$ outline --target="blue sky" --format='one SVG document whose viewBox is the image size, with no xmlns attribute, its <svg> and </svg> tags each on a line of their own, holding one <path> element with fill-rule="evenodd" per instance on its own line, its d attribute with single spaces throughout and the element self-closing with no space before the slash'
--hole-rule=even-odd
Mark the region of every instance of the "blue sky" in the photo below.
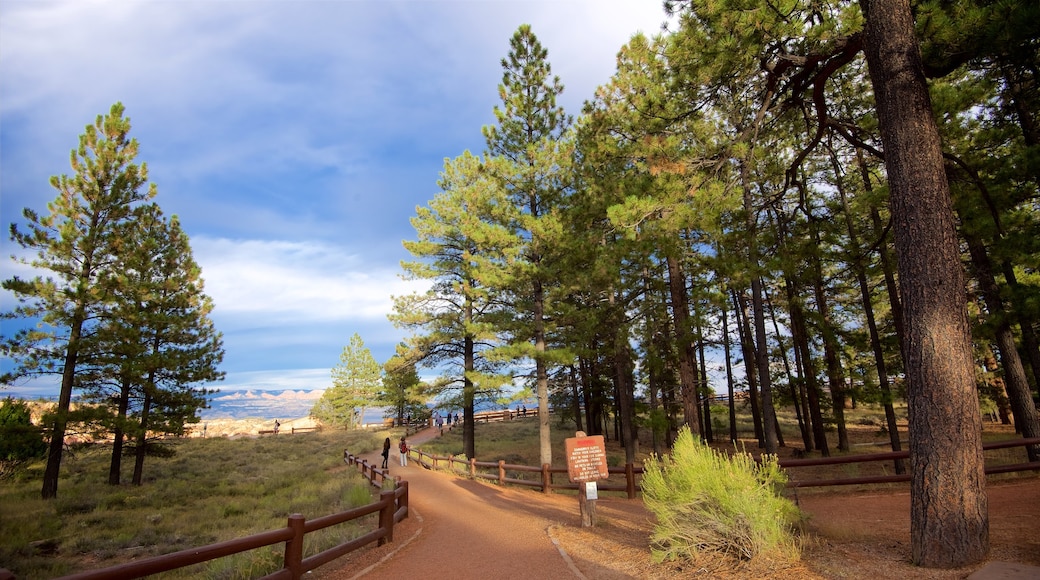
<svg viewBox="0 0 1040 580">
<path fill-rule="evenodd" d="M 22 252 L 5 234 L 25 206 L 42 213 L 56 194 L 48 177 L 70 172 L 69 156 L 85 126 L 120 100 L 141 146 L 138 161 L 146 163 L 165 213 L 179 215 L 216 306 L 213 319 L 224 336 L 226 379 L 219 389 L 322 389 L 330 385 L 330 371 L 352 334 L 358 332 L 377 360 L 383 363 L 406 334 L 386 321 L 393 296 L 421 288 L 400 278 L 400 261 L 409 257 L 400 242 L 415 238 L 409 219 L 435 195 L 444 159 L 485 149 L 480 127 L 493 123 L 502 60 L 516 27 L 527 22 L 549 52 L 550 65 L 566 87 L 561 104 L 573 115 L 614 72 L 616 54 L 635 32 L 656 33 L 665 19 L 660 0 L 413 1 L 75 1 L 3 0 L 0 4 L 0 221 L 3 225 L 1 278 L 25 272 L 7 257 Z M 55 382 L 17 386 L 2 394 L 56 393 Z M 0 291 L 0 310 L 10 310 L 13 297 Z"/>
</svg>

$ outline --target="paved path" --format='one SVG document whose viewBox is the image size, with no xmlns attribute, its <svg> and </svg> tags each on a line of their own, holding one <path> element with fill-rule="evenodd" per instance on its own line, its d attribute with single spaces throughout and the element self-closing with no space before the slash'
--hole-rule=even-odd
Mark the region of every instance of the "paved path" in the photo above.
<svg viewBox="0 0 1040 580">
<path fill-rule="evenodd" d="M 325 580 L 343 580 L 362 577 L 368 580 L 415 578 L 446 575 L 450 577 L 537 578 L 585 578 L 551 538 L 549 529 L 554 523 L 580 521 L 576 498 L 550 495 L 532 497 L 532 491 L 495 486 L 428 470 L 413 461 L 401 469 L 395 449 L 389 462 L 391 474 L 408 481 L 411 516 L 395 528 L 394 542 L 352 558 L 348 556 L 339 569 L 320 571 L 315 575 Z M 410 442 L 414 447 L 438 435 L 435 428 L 414 435 Z M 377 465 L 381 460 L 377 452 L 363 458 Z M 325 568 L 335 568 L 334 562 Z"/>
</svg>

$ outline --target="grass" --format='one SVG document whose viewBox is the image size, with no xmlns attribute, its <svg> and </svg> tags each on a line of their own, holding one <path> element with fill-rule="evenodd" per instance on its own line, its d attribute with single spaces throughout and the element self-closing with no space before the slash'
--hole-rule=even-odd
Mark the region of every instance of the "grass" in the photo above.
<svg viewBox="0 0 1040 580">
<path fill-rule="evenodd" d="M 148 557 L 285 527 L 289 514 L 300 513 L 311 519 L 369 503 L 373 496 L 367 482 L 355 471 L 343 468 L 342 454 L 345 447 L 358 454 L 376 450 L 387 433 L 330 431 L 286 436 L 234 439 L 220 438 L 176 440 L 173 458 L 148 458 L 143 485 L 106 486 L 110 456 L 109 446 L 97 445 L 75 449 L 64 456 L 57 500 L 39 499 L 43 464 L 33 464 L 25 473 L 0 485 L 0 563 L 21 578 L 46 578 L 115 565 L 132 558 Z M 281 545 L 221 559 L 161 577 L 170 578 L 252 578 L 281 568 Z M 306 554 L 316 553 L 371 530 L 375 521 L 340 526 L 307 536 Z M 132 469 L 132 461 L 123 460 L 125 469 Z"/>
</svg>

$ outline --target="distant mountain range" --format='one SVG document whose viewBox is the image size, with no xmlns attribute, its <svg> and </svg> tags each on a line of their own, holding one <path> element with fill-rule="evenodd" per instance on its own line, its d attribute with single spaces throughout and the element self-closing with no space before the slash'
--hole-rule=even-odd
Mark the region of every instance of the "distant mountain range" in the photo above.
<svg viewBox="0 0 1040 580">
<path fill-rule="evenodd" d="M 288 419 L 306 417 L 325 390 L 235 390 L 231 391 L 221 391 L 208 397 L 209 408 L 201 410 L 201 420 L 209 420 L 225 418 L 236 419 L 252 418 L 275 419 Z"/>
</svg>

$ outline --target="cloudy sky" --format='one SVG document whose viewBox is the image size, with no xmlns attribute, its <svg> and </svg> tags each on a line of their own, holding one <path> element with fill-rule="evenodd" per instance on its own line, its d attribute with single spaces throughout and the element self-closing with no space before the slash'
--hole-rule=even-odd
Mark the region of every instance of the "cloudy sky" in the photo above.
<svg viewBox="0 0 1040 580">
<path fill-rule="evenodd" d="M 418 288 L 400 279 L 403 240 L 415 238 L 409 219 L 434 196 L 445 158 L 485 150 L 480 127 L 493 123 L 502 60 L 516 27 L 527 22 L 548 52 L 551 65 L 566 87 L 561 104 L 573 115 L 614 72 L 617 52 L 635 32 L 656 33 L 665 19 L 660 0 L 446 1 L 247 0 L 91 1 L 3 0 L 0 4 L 0 221 L 4 228 L 0 276 L 5 279 L 20 270 L 8 257 L 21 251 L 5 234 L 26 206 L 43 214 L 57 192 L 49 186 L 49 176 L 70 173 L 69 156 L 85 126 L 119 100 L 124 105 L 162 208 L 180 217 L 216 307 L 213 317 L 224 338 L 226 379 L 219 388 L 324 388 L 350 336 L 357 331 L 378 361 L 384 362 L 405 334 L 386 321 L 392 297 Z M 12 308 L 12 296 L 0 292 L 0 311 Z"/>
</svg>

